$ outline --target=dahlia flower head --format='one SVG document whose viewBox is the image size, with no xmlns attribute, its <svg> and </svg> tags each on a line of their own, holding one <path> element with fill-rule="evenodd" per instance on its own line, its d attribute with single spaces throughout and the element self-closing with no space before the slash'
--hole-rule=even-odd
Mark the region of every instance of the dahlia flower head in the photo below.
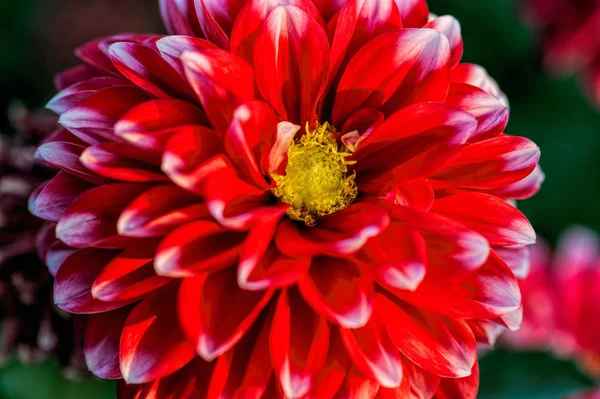
<svg viewBox="0 0 600 399">
<path fill-rule="evenodd" d="M 531 274 L 520 283 L 523 296 L 523 323 L 520 331 L 505 334 L 503 338 L 516 348 L 552 350 L 557 356 L 571 358 L 576 361 L 587 374 L 594 379 L 600 379 L 600 345 L 597 338 L 600 334 L 600 324 L 596 316 L 600 310 L 599 296 L 600 288 L 600 241 L 596 233 L 583 227 L 572 227 L 564 233 L 553 256 L 547 245 L 540 243 L 535 246 L 531 260 Z"/>
<path fill-rule="evenodd" d="M 121 398 L 432 398 L 475 398 L 478 385 L 476 342 L 488 342 L 498 328 L 519 328 L 521 299 L 516 275 L 525 274 L 527 247 L 536 240 L 532 226 L 511 201 L 534 195 L 544 177 L 537 164 L 540 149 L 527 139 L 503 134 L 508 118 L 507 99 L 481 66 L 460 63 L 462 46 L 459 23 L 451 16 L 433 17 L 423 0 L 228 0 L 162 0 L 160 5 L 169 36 L 124 34 L 91 42 L 76 50 L 83 64 L 56 77 L 60 92 L 47 106 L 59 114 L 62 129 L 36 151 L 38 158 L 61 171 L 31 196 L 31 212 L 57 225 L 43 240 L 45 259 L 55 276 L 55 302 L 68 312 L 90 314 L 84 345 L 89 370 L 103 378 L 118 379 Z"/>
<path fill-rule="evenodd" d="M 552 74 L 560 76 L 576 72 L 580 73 L 581 85 L 591 101 L 596 107 L 600 109 L 600 0 L 522 0 L 523 13 L 537 31 L 537 40 L 541 47 L 544 67 Z"/>
</svg>

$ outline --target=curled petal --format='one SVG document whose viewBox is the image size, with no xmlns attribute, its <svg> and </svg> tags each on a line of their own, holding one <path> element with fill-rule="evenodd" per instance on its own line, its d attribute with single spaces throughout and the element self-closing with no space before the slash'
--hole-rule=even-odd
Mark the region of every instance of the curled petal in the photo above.
<svg viewBox="0 0 600 399">
<path fill-rule="evenodd" d="M 421 28 L 427 23 L 429 16 L 429 10 L 426 0 L 395 0 L 401 14 L 403 26 L 406 28 Z"/>
<path fill-rule="evenodd" d="M 424 27 L 434 29 L 444 34 L 448 39 L 450 45 L 451 55 L 451 69 L 457 66 L 463 54 L 463 43 L 461 33 L 461 28 L 459 22 L 453 17 L 448 15 L 439 17 L 427 23 Z"/>
<path fill-rule="evenodd" d="M 174 278 L 192 277 L 210 270 L 217 270 L 232 265 L 238 257 L 246 234 L 225 230 L 214 222 L 204 221 L 197 221 L 186 224 L 174 231 L 162 241 L 157 250 L 155 262 L 155 267 L 157 274 Z"/>
<path fill-rule="evenodd" d="M 52 141 L 44 144 L 38 147 L 34 155 L 36 159 L 42 161 L 48 165 L 60 169 L 69 174 L 75 177 L 96 185 L 105 183 L 109 181 L 99 176 L 87 168 L 80 162 L 79 158 L 85 147 L 81 145 L 73 143 L 58 141 Z"/>
<path fill-rule="evenodd" d="M 212 361 L 232 348 L 243 337 L 272 297 L 273 291 L 248 291 L 238 288 L 234 267 L 225 270 L 184 280 L 179 293 L 178 312 L 181 325 L 186 335 L 194 345 L 195 352 L 207 361 Z"/>
<path fill-rule="evenodd" d="M 93 185 L 85 181 L 71 175 L 61 170 L 53 179 L 41 186 L 33 192 L 29 199 L 28 209 L 34 215 L 47 221 L 58 222 L 72 202 L 82 194 L 93 187 Z"/>
<path fill-rule="evenodd" d="M 441 379 L 439 387 L 434 396 L 434 399 L 453 399 L 455 398 L 476 399 L 479 388 L 479 367 L 477 361 L 473 367 L 471 375 L 463 378 L 450 379 L 444 378 Z"/>
<path fill-rule="evenodd" d="M 522 200 L 530 198 L 540 190 L 541 186 L 545 179 L 545 175 L 538 164 L 533 171 L 528 176 L 521 180 L 503 187 L 495 189 L 487 190 L 488 193 L 509 200 Z"/>
<path fill-rule="evenodd" d="M 329 65 L 329 43 L 324 29 L 299 7 L 289 5 L 276 7 L 267 19 L 257 40 L 254 56 L 254 65 L 256 73 L 256 82 L 261 94 L 274 108 L 283 120 L 302 125 L 307 122 L 311 123 L 315 121 L 317 104 L 327 85 Z"/>
<path fill-rule="evenodd" d="M 279 297 L 273 320 L 270 336 L 270 351 L 274 370 L 286 396 L 290 398 L 301 398 L 311 390 L 316 382 L 316 377 L 318 373 L 325 364 L 329 342 L 329 328 L 325 319 L 312 311 L 295 290 L 284 290 Z"/>
<path fill-rule="evenodd" d="M 140 384 L 162 378 L 180 369 L 192 360 L 195 355 L 194 348 L 187 340 L 180 329 L 177 320 L 176 301 L 179 285 L 173 284 L 148 296 L 134 308 L 125 323 L 120 341 L 120 367 L 124 380 L 129 384 Z"/>
<path fill-rule="evenodd" d="M 132 86 L 132 84 L 125 79 L 105 76 L 103 77 L 96 77 L 78 82 L 61 91 L 50 100 L 46 106 L 49 109 L 59 115 L 65 112 L 70 108 L 76 105 L 99 90 L 109 87 L 118 86 Z"/>
<path fill-rule="evenodd" d="M 371 378 L 375 380 L 382 386 L 388 388 L 394 388 L 400 386 L 403 378 L 403 367 L 400 353 L 391 340 L 383 324 L 376 315 L 373 315 L 366 326 L 358 329 L 341 329 L 342 334 L 342 338 L 347 349 L 356 366 L 364 373 Z"/>
<path fill-rule="evenodd" d="M 159 4 L 162 18 L 166 28 L 170 35 L 202 36 L 202 32 L 197 19 L 193 0 L 159 0 Z"/>
<path fill-rule="evenodd" d="M 208 41 L 197 37 L 187 36 L 166 36 L 155 42 L 156 47 L 163 57 L 169 64 L 173 68 L 182 76 L 185 77 L 185 69 L 181 58 L 184 53 L 190 51 L 190 52 L 208 49 L 216 49 L 219 47 Z M 184 1 L 194 1 L 192 0 L 181 0 Z"/>
<path fill-rule="evenodd" d="M 54 82 L 56 88 L 60 91 L 67 89 L 68 87 L 80 82 L 91 79 L 98 76 L 97 71 L 85 64 L 81 64 L 74 67 L 68 69 L 55 75 Z"/>
<path fill-rule="evenodd" d="M 496 81 L 490 77 L 485 69 L 478 65 L 465 63 L 461 63 L 452 70 L 451 81 L 459 83 L 465 83 L 479 88 L 493 96 L 500 101 L 503 105 L 507 107 L 509 106 L 507 97 L 500 89 Z"/>
<path fill-rule="evenodd" d="M 440 377 L 434 374 L 429 373 L 425 371 L 412 362 L 408 361 L 405 361 L 405 370 L 408 375 L 410 383 L 410 399 L 431 399 L 439 386 L 440 381 Z"/>
<path fill-rule="evenodd" d="M 426 178 L 417 178 L 412 180 L 404 181 L 397 185 L 392 192 L 387 196 L 396 204 L 426 212 L 430 210 L 434 203 L 435 195 L 433 188 Z"/>
<path fill-rule="evenodd" d="M 341 326 L 347 328 L 359 328 L 366 325 L 372 314 L 372 297 L 374 289 L 373 283 L 370 277 L 359 264 L 347 259 L 337 258 L 315 258 L 308 273 L 299 283 L 300 291 L 307 302 L 320 313 L 325 314 Z"/>
<path fill-rule="evenodd" d="M 300 131 L 301 127 L 288 122 L 280 122 L 277 126 L 276 139 L 269 155 L 269 166 L 268 171 L 269 175 L 277 174 L 278 175 L 282 175 L 285 173 L 285 169 L 287 165 L 288 157 L 287 153 L 290 146 L 293 144 L 295 135 Z"/>
</svg>

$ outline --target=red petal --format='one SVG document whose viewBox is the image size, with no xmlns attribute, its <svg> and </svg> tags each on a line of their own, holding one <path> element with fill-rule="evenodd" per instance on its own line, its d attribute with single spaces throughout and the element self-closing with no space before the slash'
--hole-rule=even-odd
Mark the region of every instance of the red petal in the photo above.
<svg viewBox="0 0 600 399">
<path fill-rule="evenodd" d="M 186 51 L 181 57 L 184 67 L 186 77 L 203 106 L 212 125 L 222 135 L 228 128 L 235 110 L 240 104 L 254 99 L 254 73 L 251 67 L 241 59 L 226 51 L 215 49 L 205 49 L 193 51 Z"/>
<path fill-rule="evenodd" d="M 325 21 L 329 21 L 343 6 L 347 0 L 313 0 L 313 2 L 316 6 L 319 12 L 323 17 Z"/>
<path fill-rule="evenodd" d="M 75 252 L 64 261 L 57 273 L 54 285 L 54 300 L 56 305 L 67 312 L 79 314 L 92 314 L 105 312 L 122 307 L 133 301 L 115 302 L 102 302 L 92 297 L 91 290 L 94 281 L 103 269 L 119 252 L 113 251 L 109 251 L 92 248 L 87 248 Z"/>
<path fill-rule="evenodd" d="M 48 165 L 54 167 L 61 169 L 67 173 L 96 185 L 105 183 L 108 181 L 88 169 L 80 162 L 79 158 L 85 147 L 74 143 L 53 141 L 46 143 L 38 147 L 35 153 L 35 158 L 42 161 Z"/>
<path fill-rule="evenodd" d="M 239 168 L 241 177 L 245 180 L 258 186 L 267 189 L 272 188 L 266 175 L 269 168 L 269 155 L 275 139 L 277 124 L 276 116 L 267 103 L 255 101 L 243 104 L 235 110 L 231 124 L 225 135 L 225 147 L 229 155 Z"/>
<path fill-rule="evenodd" d="M 311 259 L 307 257 L 303 258 L 295 258 L 282 254 L 275 246 L 272 240 L 275 231 L 281 220 L 281 215 L 276 215 L 271 218 L 265 218 L 252 229 L 246 238 L 240 257 L 240 261 L 237 271 L 238 284 L 242 289 L 253 290 L 263 290 L 269 288 L 279 288 L 294 284 L 309 271 Z"/>
<path fill-rule="evenodd" d="M 453 399 L 457 398 L 466 399 L 476 399 L 479 387 L 479 370 L 478 363 L 475 363 L 471 375 L 465 378 L 453 379 L 442 379 L 439 387 L 433 399 Z"/>
<path fill-rule="evenodd" d="M 121 379 L 122 375 L 120 370 L 119 359 L 119 343 L 122 330 L 129 315 L 132 309 L 131 307 L 127 307 L 121 309 L 89 316 L 85 333 L 85 343 L 84 347 L 86 363 L 90 371 L 95 375 L 104 379 Z"/>
<path fill-rule="evenodd" d="M 102 89 L 115 86 L 134 86 L 129 82 L 121 78 L 117 78 L 104 76 L 102 77 L 97 77 L 82 81 L 68 87 L 60 92 L 51 99 L 45 107 L 59 115 L 65 112 L 70 108 L 76 105 L 91 95 Z"/>
<path fill-rule="evenodd" d="M 369 398 L 374 398 L 377 393 L 381 388 L 378 382 L 366 376 L 355 367 L 351 367 L 342 386 L 335 396 L 335 399 L 346 399 Z"/>
<path fill-rule="evenodd" d="M 342 338 L 347 349 L 356 366 L 364 373 L 371 378 L 376 380 L 382 387 L 392 388 L 400 386 L 403 378 L 403 367 L 400 353 L 395 346 L 388 335 L 383 324 L 376 315 L 373 315 L 366 326 L 359 329 L 342 329 Z"/>
<path fill-rule="evenodd" d="M 364 251 L 372 261 L 371 269 L 377 281 L 386 286 L 414 291 L 425 277 L 428 259 L 427 260 L 426 244 L 422 236 L 418 231 L 396 222 L 391 225 L 383 234 L 368 241 L 365 246 Z"/>
<path fill-rule="evenodd" d="M 535 232 L 525 216 L 514 206 L 503 200 L 491 195 L 479 193 L 461 193 L 442 198 L 435 201 L 432 211 L 450 218 L 479 233 L 485 237 L 492 246 L 530 245 L 536 242 Z"/>
<path fill-rule="evenodd" d="M 527 177 L 537 166 L 540 156 L 540 149 L 536 144 L 527 139 L 520 137 L 502 135 L 497 137 L 466 146 L 450 164 L 446 165 L 445 169 L 434 175 L 432 179 L 439 180 L 444 185 L 477 189 L 496 189 L 519 181 Z"/>
<path fill-rule="evenodd" d="M 270 334 L 270 350 L 273 367 L 286 396 L 292 399 L 301 398 L 310 392 L 316 382 L 316 376 L 325 364 L 329 342 L 329 330 L 326 320 L 313 312 L 295 290 L 284 290 L 279 297 Z"/>
<path fill-rule="evenodd" d="M 404 360 L 405 370 L 409 376 L 411 399 L 431 399 L 439 386 L 440 380 L 439 376 L 426 372 L 410 361 Z"/>
<path fill-rule="evenodd" d="M 105 301 L 119 301 L 142 298 L 144 295 L 157 289 L 168 283 L 171 279 L 157 276 L 155 272 L 153 263 L 156 250 L 157 242 L 148 242 L 141 246 L 132 246 L 124 251 L 107 264 L 97 278 L 96 278 L 92 287 L 92 295 L 97 299 Z"/>
<path fill-rule="evenodd" d="M 202 36 L 202 34 L 195 11 L 194 2 L 191 0 L 158 0 L 163 21 L 170 35 Z"/>
<path fill-rule="evenodd" d="M 359 328 L 366 325 L 372 315 L 372 305 L 371 301 L 374 288 L 371 278 L 360 265 L 348 259 L 338 258 L 315 258 L 312 263 L 309 273 L 299 283 L 299 289 L 305 299 L 316 311 L 329 317 L 342 327 L 349 328 Z"/>
<path fill-rule="evenodd" d="M 330 339 L 326 361 L 321 371 L 317 381 L 314 385 L 313 390 L 311 393 L 312 397 L 322 399 L 332 399 L 342 386 L 346 378 L 351 362 L 340 335 L 339 328 L 330 328 Z"/>
<path fill-rule="evenodd" d="M 382 294 L 376 294 L 374 301 L 375 310 L 381 319 L 385 321 L 385 325 L 390 336 L 396 347 L 408 358 L 422 368 L 429 372 L 443 377 L 456 378 L 468 376 L 477 356 L 475 338 L 466 322 L 433 313 L 424 312 L 396 298 L 386 296 Z"/>
<path fill-rule="evenodd" d="M 176 304 L 179 285 L 171 285 L 147 297 L 135 307 L 125 323 L 120 342 L 120 361 L 121 371 L 126 382 L 136 384 L 144 383 L 164 377 L 180 369 L 192 360 L 195 355 L 194 348 L 187 340 L 178 326 Z"/>
<path fill-rule="evenodd" d="M 398 7 L 393 0 L 347 0 L 337 17 L 335 32 L 331 46 L 331 64 L 330 75 L 332 79 L 336 77 L 339 71 L 344 71 L 350 60 L 362 46 L 372 39 L 381 34 L 388 31 L 401 28 L 402 24 Z"/>
<path fill-rule="evenodd" d="M 459 83 L 451 83 L 450 91 L 445 103 L 465 111 L 476 117 L 478 124 L 477 130 L 470 138 L 471 142 L 479 141 L 485 139 L 498 135 L 503 131 L 508 122 L 509 112 L 508 108 L 491 95 L 481 89 L 467 84 Z"/>
<path fill-rule="evenodd" d="M 162 38 L 155 43 L 157 48 L 163 57 L 180 75 L 185 77 L 185 70 L 181 58 L 184 52 L 208 49 L 217 49 L 217 46 L 206 40 L 195 37 L 187 36 L 167 36 Z M 183 1 L 188 1 L 192 2 L 194 0 L 180 0 Z"/>
<path fill-rule="evenodd" d="M 188 278 L 183 281 L 179 295 L 179 305 L 178 310 L 180 323 L 186 335 L 194 344 L 196 352 L 205 360 L 212 361 L 232 348 L 243 337 L 272 297 L 274 291 L 248 291 L 238 288 L 234 267 L 225 270 L 194 278 Z"/>
<path fill-rule="evenodd" d="M 525 279 L 529 273 L 530 268 L 531 246 L 519 246 L 515 247 L 496 247 L 494 250 L 512 270 L 516 278 L 521 279 Z"/>
<path fill-rule="evenodd" d="M 487 190 L 488 193 L 509 200 L 522 200 L 530 198 L 540 190 L 541 186 L 545 179 L 545 175 L 538 164 L 533 171 L 526 177 L 519 181 L 506 186 L 491 190 Z"/>
<path fill-rule="evenodd" d="M 60 171 L 54 178 L 34 191 L 30 197 L 28 207 L 30 212 L 38 217 L 48 221 L 57 222 L 63 215 L 71 203 L 79 196 L 94 186 L 63 171 Z"/>
<path fill-rule="evenodd" d="M 430 212 L 422 212 L 398 206 L 393 208 L 394 216 L 404 221 L 411 227 L 420 231 L 426 241 L 429 258 L 429 266 L 441 268 L 440 272 L 450 274 L 459 270 L 466 271 L 472 271 L 484 264 L 490 252 L 489 244 L 483 236 L 461 224 L 450 219 Z"/>
<path fill-rule="evenodd" d="M 194 99 L 193 94 L 178 72 L 173 69 L 169 65 L 154 48 L 146 45 L 133 43 L 120 42 L 112 44 L 109 48 L 109 52 L 112 62 L 116 67 L 126 78 L 140 87 L 152 95 L 159 98 L 166 98 L 183 96 Z"/>
<path fill-rule="evenodd" d="M 429 9 L 426 0 L 395 0 L 399 8 L 402 19 L 403 26 L 406 28 L 421 28 L 427 23 L 429 16 Z"/>
<path fill-rule="evenodd" d="M 80 156 L 80 160 L 83 165 L 97 174 L 106 178 L 118 181 L 143 183 L 148 182 L 157 182 L 169 180 L 156 164 L 160 162 L 159 157 L 152 153 L 145 151 L 141 151 L 136 147 L 123 143 L 106 142 L 94 145 L 87 148 Z"/>
<path fill-rule="evenodd" d="M 116 225 L 119 215 L 127 205 L 142 193 L 147 190 L 148 186 L 137 184 L 109 184 L 89 190 L 77 198 L 69 207 L 58 223 L 56 233 L 58 239 L 75 248 L 85 247 L 123 248 L 129 239 L 118 235 Z"/>
<path fill-rule="evenodd" d="M 394 189 L 388 196 L 396 204 L 426 212 L 430 210 L 434 203 L 435 198 L 435 194 L 431 185 L 426 178 L 418 178 L 411 180 L 402 182 L 397 186 Z"/>
<path fill-rule="evenodd" d="M 329 64 L 329 44 L 326 33 L 321 26 L 300 8 L 288 5 L 275 8 L 267 19 L 257 39 L 254 58 L 257 86 L 264 99 L 270 102 L 282 119 L 296 124 L 313 123 L 316 119 L 316 107 L 327 83 Z"/>
<path fill-rule="evenodd" d="M 411 394 L 411 388 L 407 367 L 405 363 L 409 363 L 403 360 L 403 377 L 402 382 L 400 386 L 396 388 L 390 388 L 380 387 L 374 399 L 398 399 L 409 398 Z"/>
<path fill-rule="evenodd" d="M 391 116 L 361 142 L 353 157 L 359 162 L 354 167 L 359 172 L 358 178 L 360 190 L 375 193 L 386 192 L 399 182 L 419 177 L 439 170 L 452 159 L 475 130 L 477 123 L 474 117 L 467 113 L 438 103 L 424 103 L 409 106 Z"/>
<path fill-rule="evenodd" d="M 479 88 L 483 90 L 498 99 L 504 106 L 508 107 L 508 101 L 506 96 L 500 89 L 496 81 L 489 76 L 485 69 L 478 65 L 465 63 L 461 63 L 452 70 L 451 82 L 465 83 Z"/>
<path fill-rule="evenodd" d="M 197 107 L 185 101 L 175 100 L 166 100 L 154 100 L 146 102 L 135 107 L 130 110 L 119 120 L 115 126 L 115 134 L 120 137 L 139 147 L 154 150 L 162 151 L 168 139 L 183 126 L 192 125 L 207 125 L 208 121 L 203 111 Z"/>
<path fill-rule="evenodd" d="M 451 55 L 451 69 L 457 66 L 463 54 L 463 43 L 461 33 L 461 28 L 459 22 L 453 17 L 449 15 L 438 17 L 425 25 L 425 28 L 429 28 L 434 29 L 444 34 L 448 39 L 450 45 Z"/>
<path fill-rule="evenodd" d="M 116 122 L 128 111 L 132 108 L 148 100 L 147 95 L 140 89 L 136 87 L 122 86 L 117 86 L 99 90 L 62 114 L 59 120 L 59 123 L 80 139 L 90 144 L 96 144 L 105 140 L 119 141 L 119 139 L 114 133 L 114 127 Z"/>
<path fill-rule="evenodd" d="M 75 50 L 75 54 L 88 65 L 99 71 L 109 75 L 118 76 L 120 75 L 110 59 L 108 51 L 109 46 L 116 42 L 125 42 L 140 43 L 156 37 L 152 35 L 134 34 L 122 34 L 113 36 L 97 39 L 87 43 Z"/>
<path fill-rule="evenodd" d="M 80 82 L 97 77 L 97 72 L 92 68 L 85 64 L 81 64 L 76 66 L 59 73 L 55 75 L 54 82 L 56 88 L 59 91 L 65 90 L 68 87 Z"/>
<path fill-rule="evenodd" d="M 275 8 L 279 6 L 295 6 L 301 9 L 322 26 L 324 26 L 321 15 L 311 0 L 287 0 L 283 2 L 280 0 L 248 0 L 239 15 L 234 24 L 231 38 L 231 52 L 241 57 L 251 64 L 254 62 L 254 52 L 257 39 L 267 19 L 272 13 Z"/>
<path fill-rule="evenodd" d="M 303 257 L 312 255 L 323 254 L 335 256 L 352 254 L 362 248 L 369 238 L 376 237 L 389 225 L 389 216 L 383 208 L 372 203 L 361 202 L 352 205 L 345 209 L 319 220 L 319 226 L 307 228 L 289 219 L 284 220 L 278 229 L 275 238 L 277 246 L 282 252 L 291 256 Z"/>
<path fill-rule="evenodd" d="M 295 135 L 301 128 L 300 126 L 287 122 L 280 122 L 277 126 L 276 139 L 271 150 L 268 163 L 269 165 L 268 174 L 272 176 L 273 174 L 284 175 L 286 166 L 287 166 L 288 156 L 287 154 L 290 146 L 293 144 Z"/>
<path fill-rule="evenodd" d="M 206 220 L 210 218 L 207 207 L 199 197 L 171 184 L 167 184 L 154 187 L 140 195 L 121 212 L 117 225 L 119 234 L 132 237 L 157 237 L 166 235 L 176 228 L 185 223 L 200 219 Z"/>
<path fill-rule="evenodd" d="M 387 116 L 410 104 L 429 101 L 443 101 L 447 94 L 450 70 L 450 53 L 447 40 L 441 33 L 428 29 L 402 29 L 380 35 L 362 47 L 352 59 L 343 75 L 337 90 L 333 112 L 333 124 L 341 127 L 344 121 L 355 111 L 364 107 L 382 110 Z"/>
<path fill-rule="evenodd" d="M 204 221 L 197 221 L 186 224 L 174 231 L 162 241 L 156 253 L 155 268 L 159 275 L 177 278 L 192 277 L 209 270 L 216 270 L 232 265 L 238 257 L 243 242 L 245 238 L 245 234 L 226 230 L 214 222 Z"/>
<path fill-rule="evenodd" d="M 196 13 L 205 36 L 209 40 L 225 50 L 229 50 L 229 40 L 228 36 L 231 32 L 232 27 L 235 20 L 246 0 L 200 0 L 195 2 L 196 8 Z"/>
<path fill-rule="evenodd" d="M 185 189 L 199 193 L 206 178 L 216 169 L 225 167 L 225 159 L 223 155 L 223 144 L 215 131 L 201 126 L 187 126 L 180 129 L 168 140 L 163 153 L 162 170 L 175 183 Z"/>
</svg>

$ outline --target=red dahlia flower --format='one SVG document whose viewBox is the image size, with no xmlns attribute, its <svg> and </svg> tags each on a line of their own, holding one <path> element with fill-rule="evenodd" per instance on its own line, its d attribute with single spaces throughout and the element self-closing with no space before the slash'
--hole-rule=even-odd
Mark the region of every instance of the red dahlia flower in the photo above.
<svg viewBox="0 0 600 399">
<path fill-rule="evenodd" d="M 526 218 L 508 201 L 534 195 L 543 177 L 537 166 L 540 150 L 529 140 L 504 134 L 508 116 L 504 95 L 481 67 L 460 63 L 462 48 L 459 23 L 449 15 L 429 20 L 427 4 L 420 0 L 161 1 L 161 7 L 171 37 L 124 35 L 95 41 L 77 50 L 84 64 L 59 76 L 60 93 L 49 103 L 65 129 L 37 150 L 38 157 L 61 171 L 32 197 L 32 212 L 57 224 L 55 241 L 45 252 L 50 269 L 56 273 L 55 300 L 65 311 L 91 314 L 86 336 L 86 355 L 89 368 L 100 377 L 122 379 L 120 397 L 193 398 L 379 398 L 402 397 L 475 398 L 477 386 L 476 340 L 489 341 L 495 326 L 518 327 L 521 295 L 511 266 L 521 273 L 522 255 L 536 237 Z"/>
<path fill-rule="evenodd" d="M 596 316 L 600 310 L 599 296 L 600 282 L 600 249 L 598 237 L 595 233 L 583 228 L 572 228 L 565 233 L 559 244 L 557 252 L 553 258 L 545 247 L 537 244 L 532 259 L 532 273 L 520 283 L 523 295 L 524 318 L 521 331 L 504 335 L 506 339 L 513 346 L 521 348 L 551 349 L 560 357 L 568 356 L 576 360 L 591 377 L 600 379 L 600 345 L 597 338 L 600 333 L 600 325 Z"/>
<path fill-rule="evenodd" d="M 539 40 L 542 47 L 544 65 L 551 73 L 559 75 L 581 71 L 583 87 L 596 107 L 600 107 L 600 0 L 522 0 L 522 7 L 526 16 L 539 31 Z"/>
</svg>

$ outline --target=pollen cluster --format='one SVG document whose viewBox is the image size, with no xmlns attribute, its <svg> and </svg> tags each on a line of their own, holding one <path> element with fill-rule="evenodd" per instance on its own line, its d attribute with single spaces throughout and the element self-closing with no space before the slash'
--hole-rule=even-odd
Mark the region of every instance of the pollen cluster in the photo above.
<svg viewBox="0 0 600 399">
<path fill-rule="evenodd" d="M 335 137 L 336 133 L 330 124 L 326 123 L 311 130 L 306 124 L 306 133 L 299 138 L 288 150 L 288 161 L 285 175 L 273 176 L 276 186 L 273 190 L 274 195 L 282 201 L 291 205 L 287 214 L 294 220 L 303 221 L 308 225 L 315 225 L 317 217 L 331 214 L 341 210 L 350 205 L 357 195 L 357 188 L 354 174 L 348 176 L 348 165 L 352 163 L 345 159 L 351 154 L 340 150 Z"/>
</svg>

